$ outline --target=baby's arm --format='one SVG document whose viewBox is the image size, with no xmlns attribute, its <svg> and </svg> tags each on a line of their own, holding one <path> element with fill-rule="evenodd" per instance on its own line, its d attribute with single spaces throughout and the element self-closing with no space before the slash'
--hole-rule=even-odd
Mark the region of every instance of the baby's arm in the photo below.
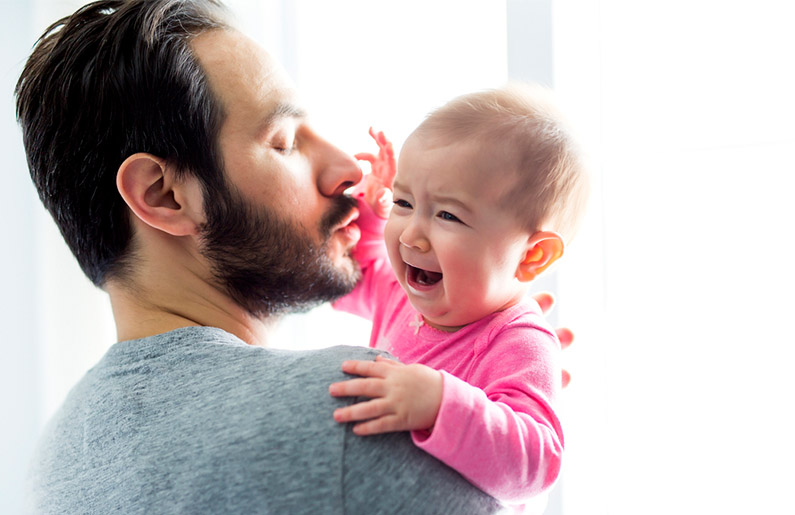
<svg viewBox="0 0 795 515">
<path fill-rule="evenodd" d="M 549 488 L 555 481 L 560 470 L 563 445 L 563 433 L 551 403 L 560 384 L 559 348 L 553 336 L 545 331 L 515 326 L 501 332 L 500 337 L 491 341 L 487 355 L 481 357 L 467 378 L 470 384 L 452 375 L 444 374 L 443 399 L 432 433 L 414 431 L 412 435 L 416 445 L 456 470 L 487 493 L 506 502 L 521 502 Z M 528 330 L 534 332 L 530 340 L 526 339 Z"/>
<path fill-rule="evenodd" d="M 497 337 L 488 342 L 488 352 L 479 357 L 467 377 L 471 384 L 447 373 L 439 372 L 422 365 L 402 365 L 392 362 L 348 362 L 343 366 L 346 373 L 367 376 L 331 385 L 330 391 L 333 396 L 363 396 L 371 399 L 334 412 L 337 422 L 357 422 L 354 433 L 361 435 L 410 429 L 416 445 L 454 469 L 487 493 L 506 502 L 521 502 L 549 488 L 554 482 L 560 470 L 563 442 L 560 424 L 551 403 L 560 387 L 559 346 L 552 332 L 528 325 L 523 321 L 515 321 L 504 326 Z"/>
<path fill-rule="evenodd" d="M 354 189 L 352 193 L 357 200 L 360 214 L 356 222 L 361 231 L 361 238 L 352 254 L 359 265 L 361 272 L 361 277 L 354 291 L 331 304 L 335 309 L 351 313 L 372 320 L 376 302 L 396 279 L 388 261 L 383 236 L 384 226 L 392 204 L 391 189 L 396 171 L 395 161 L 391 143 L 384 137 L 383 133 L 375 133 L 371 127 L 370 134 L 379 146 L 378 155 L 362 153 L 356 155 L 357 159 L 369 161 L 372 169 Z"/>
<path fill-rule="evenodd" d="M 332 384 L 329 389 L 330 394 L 335 397 L 364 396 L 371 400 L 337 409 L 334 413 L 335 420 L 340 423 L 366 421 L 355 424 L 353 431 L 358 435 L 369 435 L 390 432 L 412 430 L 431 430 L 434 424 L 442 401 L 443 378 L 440 372 L 421 364 L 406 365 L 379 356 L 376 361 L 345 361 L 342 366 L 344 372 L 362 377 Z"/>
</svg>

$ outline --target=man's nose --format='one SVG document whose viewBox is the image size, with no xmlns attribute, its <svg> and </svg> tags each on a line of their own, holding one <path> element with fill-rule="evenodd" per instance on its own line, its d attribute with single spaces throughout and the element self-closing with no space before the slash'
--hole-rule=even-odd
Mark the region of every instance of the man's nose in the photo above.
<svg viewBox="0 0 795 515">
<path fill-rule="evenodd" d="M 412 216 L 412 221 L 410 221 L 401 234 L 399 238 L 400 243 L 404 246 L 418 252 L 427 252 L 430 248 L 430 243 L 421 227 L 419 223 L 415 222 Z"/>
<path fill-rule="evenodd" d="M 360 182 L 362 178 L 362 171 L 358 163 L 354 158 L 323 139 L 319 155 L 317 183 L 319 191 L 325 196 L 330 197 L 342 195 L 344 191 Z"/>
</svg>

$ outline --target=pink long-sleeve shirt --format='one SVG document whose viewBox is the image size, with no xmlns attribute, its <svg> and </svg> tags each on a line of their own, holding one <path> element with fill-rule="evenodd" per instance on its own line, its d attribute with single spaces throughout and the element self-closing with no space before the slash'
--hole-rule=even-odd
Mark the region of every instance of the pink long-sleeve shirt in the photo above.
<svg viewBox="0 0 795 515">
<path fill-rule="evenodd" d="M 416 445 L 454 469 L 485 492 L 505 502 L 520 502 L 540 493 L 552 485 L 559 473 L 563 446 L 563 433 L 553 405 L 560 386 L 561 374 L 559 363 L 560 344 L 554 332 L 544 321 L 537 303 L 530 299 L 468 325 L 452 333 L 440 331 L 424 323 L 421 316 L 411 305 L 395 277 L 387 257 L 382 235 L 384 222 L 360 201 L 362 239 L 354 254 L 362 269 L 362 278 L 353 292 L 335 303 L 333 307 L 373 320 L 370 347 L 388 351 L 405 363 L 421 363 L 441 371 L 443 376 L 443 392 L 441 406 L 432 432 L 412 431 L 412 437 Z"/>
</svg>

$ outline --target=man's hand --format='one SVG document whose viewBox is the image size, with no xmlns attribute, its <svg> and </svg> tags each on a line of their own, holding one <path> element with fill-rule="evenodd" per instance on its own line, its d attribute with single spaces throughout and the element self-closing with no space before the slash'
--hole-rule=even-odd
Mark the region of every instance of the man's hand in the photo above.
<svg viewBox="0 0 795 515">
<path fill-rule="evenodd" d="M 354 190 L 354 195 L 361 195 L 367 204 L 371 206 L 376 215 L 382 218 L 387 218 L 392 206 L 392 188 L 396 172 L 396 163 L 392 144 L 385 136 L 383 132 L 376 133 L 371 126 L 369 133 L 379 146 L 379 151 L 377 155 L 366 153 L 360 153 L 353 156 L 359 160 L 368 161 L 371 165 L 371 173 L 367 174 Z"/>
<path fill-rule="evenodd" d="M 533 295 L 534 300 L 539 304 L 543 314 L 547 314 L 553 307 L 555 300 L 551 294 L 546 292 L 542 292 Z M 570 346 L 574 338 L 573 332 L 567 328 L 557 328 L 555 330 L 561 344 L 562 349 L 564 350 Z M 562 372 L 562 387 L 565 388 L 569 383 L 571 379 L 570 373 L 564 369 Z"/>
<path fill-rule="evenodd" d="M 378 356 L 376 361 L 345 361 L 342 365 L 343 372 L 364 377 L 331 384 L 329 388 L 330 395 L 337 397 L 362 396 L 372 398 L 370 400 L 335 410 L 334 419 L 339 423 L 365 421 L 354 426 L 353 430 L 356 435 L 365 435 L 410 430 L 430 430 L 434 425 L 442 400 L 443 379 L 441 373 L 429 367 L 419 364 L 407 365 Z"/>
</svg>

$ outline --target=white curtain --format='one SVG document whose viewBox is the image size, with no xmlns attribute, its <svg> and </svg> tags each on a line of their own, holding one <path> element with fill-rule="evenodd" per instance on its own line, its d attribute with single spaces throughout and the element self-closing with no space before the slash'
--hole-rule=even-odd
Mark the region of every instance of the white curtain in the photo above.
<svg viewBox="0 0 795 515">
<path fill-rule="evenodd" d="M 564 512 L 574 514 L 795 513 L 795 502 L 786 493 L 794 478 L 795 428 L 788 395 L 795 390 L 790 367 L 795 360 L 795 338 L 789 327 L 795 286 L 793 236 L 795 173 L 795 72 L 791 64 L 795 40 L 793 9 L 788 2 L 558 0 L 554 16 L 556 87 L 578 111 L 579 123 L 594 153 L 599 188 L 590 222 L 572 248 L 561 279 L 562 318 L 576 326 L 579 340 L 566 357 L 575 379 L 566 393 L 568 458 L 565 471 Z"/>
<path fill-rule="evenodd" d="M 4 278 L 0 299 L 0 322 L 3 328 L 3 358 L 0 362 L 0 404 L 3 409 L 3 422 L 0 426 L 0 496 L 3 500 L 3 509 L 9 513 L 21 513 L 21 494 L 24 475 L 33 445 L 44 422 L 63 398 L 67 390 L 101 354 L 113 336 L 112 321 L 106 299 L 83 276 L 39 201 L 29 178 L 19 130 L 15 121 L 13 90 L 24 63 L 36 39 L 51 22 L 79 6 L 80 2 L 9 0 L 2 4 L 0 59 L 0 84 L 3 117 L 0 121 L 0 142 L 5 160 L 4 185 L 0 190 L 0 229 L 4 249 L 0 256 L 0 265 Z"/>
</svg>

